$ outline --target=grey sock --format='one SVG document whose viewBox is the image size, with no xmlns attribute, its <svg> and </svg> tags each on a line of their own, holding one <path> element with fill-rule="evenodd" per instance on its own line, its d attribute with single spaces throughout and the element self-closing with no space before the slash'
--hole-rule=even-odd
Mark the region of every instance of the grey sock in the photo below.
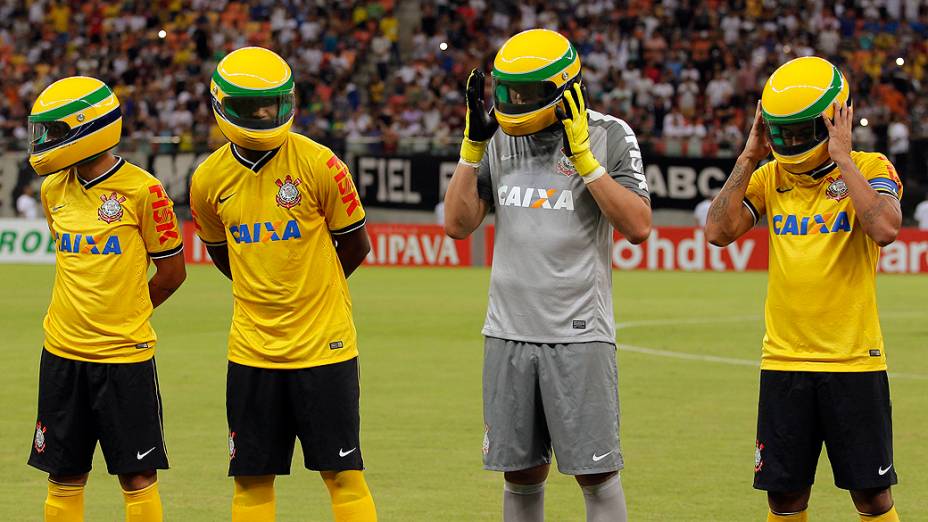
<svg viewBox="0 0 928 522">
<path fill-rule="evenodd" d="M 581 486 L 586 507 L 587 522 L 627 522 L 627 511 L 624 492 L 618 473 L 601 484 L 590 486 Z"/>
<path fill-rule="evenodd" d="M 506 481 L 504 485 L 503 502 L 503 522 L 544 522 L 544 492 L 545 482 L 532 485 L 524 485 L 516 484 Z"/>
</svg>

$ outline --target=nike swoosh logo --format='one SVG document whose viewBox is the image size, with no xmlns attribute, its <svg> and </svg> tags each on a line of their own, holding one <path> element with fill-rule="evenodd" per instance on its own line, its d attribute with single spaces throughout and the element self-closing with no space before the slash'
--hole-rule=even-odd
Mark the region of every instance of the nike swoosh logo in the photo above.
<svg viewBox="0 0 928 522">
<path fill-rule="evenodd" d="M 232 193 L 224 197 L 220 196 L 218 200 L 218 203 L 221 204 L 223 203 L 233 196 L 236 193 Z"/>
<path fill-rule="evenodd" d="M 55 212 L 58 210 L 59 210 L 65 206 L 66 206 L 66 204 L 62 204 L 51 208 L 51 212 Z"/>
<path fill-rule="evenodd" d="M 141 453 L 137 452 L 137 460 L 141 460 L 157 448 L 153 447 L 147 451 L 143 453 Z"/>
<path fill-rule="evenodd" d="M 779 188 L 779 187 L 775 190 L 779 193 L 784 193 L 793 190 L 793 187 L 785 188 Z"/>
<path fill-rule="evenodd" d="M 594 453 L 592 457 L 593 462 L 597 462 L 601 460 L 612 453 L 615 450 L 613 450 L 601 455 L 597 455 Z"/>
<path fill-rule="evenodd" d="M 883 469 L 882 467 L 879 467 L 878 472 L 879 475 L 882 476 L 886 474 L 893 466 L 893 464 L 890 464 L 887 468 Z"/>
<path fill-rule="evenodd" d="M 357 448 L 358 447 L 356 447 L 346 452 L 341 449 L 339 451 L 339 455 L 340 457 L 344 457 L 354 452 Z"/>
</svg>

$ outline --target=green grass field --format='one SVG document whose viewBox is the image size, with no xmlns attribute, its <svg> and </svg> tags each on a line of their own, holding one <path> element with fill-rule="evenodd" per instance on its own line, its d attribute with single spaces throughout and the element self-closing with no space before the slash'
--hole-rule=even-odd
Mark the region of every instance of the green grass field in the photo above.
<svg viewBox="0 0 928 522">
<path fill-rule="evenodd" d="M 758 368 L 750 363 L 759 360 L 765 274 L 617 272 L 614 277 L 619 344 L 619 365 L 623 447 L 627 465 L 623 478 L 632 521 L 763 521 L 766 513 L 765 496 L 752 488 Z M 382 521 L 499 521 L 502 476 L 481 470 L 482 417 L 481 392 L 482 325 L 489 271 L 481 269 L 361 269 L 351 280 L 362 353 L 362 439 L 368 480 Z M 154 315 L 160 341 L 157 355 L 165 412 L 165 430 L 173 468 L 159 476 L 167 521 L 228 521 L 232 483 L 226 476 L 228 453 L 224 407 L 225 347 L 231 309 L 229 284 L 210 267 L 190 267 L 186 286 Z M 41 324 L 53 278 L 52 266 L 0 266 L 0 326 L 4 339 L 0 353 L 0 521 L 40 521 L 46 476 L 26 464 L 34 429 L 38 362 L 42 340 Z M 879 276 L 883 328 L 893 377 L 896 459 L 901 484 L 893 491 L 905 522 L 928 521 L 928 459 L 926 399 L 928 388 L 928 313 L 924 305 L 928 282 L 925 276 Z M 327 493 L 318 475 L 302 469 L 298 448 L 292 475 L 277 479 L 278 521 L 331 521 Z M 107 475 L 98 450 L 86 495 L 87 521 L 122 521 L 124 508 L 116 479 Z M 823 454 L 809 516 L 814 522 L 858 520 L 847 493 L 834 488 L 830 468 Z M 583 521 L 582 494 L 571 478 L 553 474 L 546 495 L 548 521 Z"/>
</svg>

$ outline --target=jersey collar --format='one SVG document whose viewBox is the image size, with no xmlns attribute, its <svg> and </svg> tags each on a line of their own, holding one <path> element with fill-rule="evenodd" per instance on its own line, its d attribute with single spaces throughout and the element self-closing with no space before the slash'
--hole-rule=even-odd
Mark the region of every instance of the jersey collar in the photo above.
<svg viewBox="0 0 928 522">
<path fill-rule="evenodd" d="M 75 173 L 76 178 L 85 190 L 93 187 L 101 183 L 112 176 L 114 174 L 125 164 L 125 160 L 118 156 L 114 156 L 117 158 L 117 162 L 101 175 L 90 181 L 86 182 Z"/>
<path fill-rule="evenodd" d="M 837 166 L 834 161 L 830 161 L 829 163 L 811 171 L 808 175 L 813 179 L 816 180 L 820 179 L 834 170 Z"/>
<path fill-rule="evenodd" d="M 241 164 L 248 169 L 256 173 L 274 157 L 279 150 L 279 147 L 268 151 L 256 161 L 251 161 L 247 159 L 241 154 L 239 153 L 235 144 L 229 144 L 231 145 L 230 149 L 234 158 Z"/>
<path fill-rule="evenodd" d="M 790 172 L 783 168 L 783 171 L 788 179 L 792 179 L 792 182 L 800 186 L 816 186 L 820 184 L 825 176 L 836 170 L 837 166 L 835 162 L 829 160 L 829 162 L 809 172 L 801 174 L 795 174 Z"/>
</svg>

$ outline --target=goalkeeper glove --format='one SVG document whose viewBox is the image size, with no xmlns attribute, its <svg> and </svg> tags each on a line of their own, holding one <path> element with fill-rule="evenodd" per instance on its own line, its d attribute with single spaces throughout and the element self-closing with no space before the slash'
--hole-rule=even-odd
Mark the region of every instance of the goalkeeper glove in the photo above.
<svg viewBox="0 0 928 522">
<path fill-rule="evenodd" d="M 591 152 L 589 128 L 584 96 L 580 82 L 576 82 L 563 92 L 563 100 L 566 113 L 559 106 L 556 111 L 557 116 L 564 128 L 563 141 L 565 153 L 569 158 L 585 183 L 589 183 L 605 174 L 605 170 Z"/>
<path fill-rule="evenodd" d="M 498 123 L 493 109 L 487 112 L 484 99 L 484 91 L 485 77 L 483 72 L 475 68 L 471 72 L 467 80 L 465 97 L 467 106 L 464 135 L 460 153 L 460 162 L 471 167 L 477 168 L 484 155 L 488 140 L 494 135 L 498 127 Z"/>
</svg>

